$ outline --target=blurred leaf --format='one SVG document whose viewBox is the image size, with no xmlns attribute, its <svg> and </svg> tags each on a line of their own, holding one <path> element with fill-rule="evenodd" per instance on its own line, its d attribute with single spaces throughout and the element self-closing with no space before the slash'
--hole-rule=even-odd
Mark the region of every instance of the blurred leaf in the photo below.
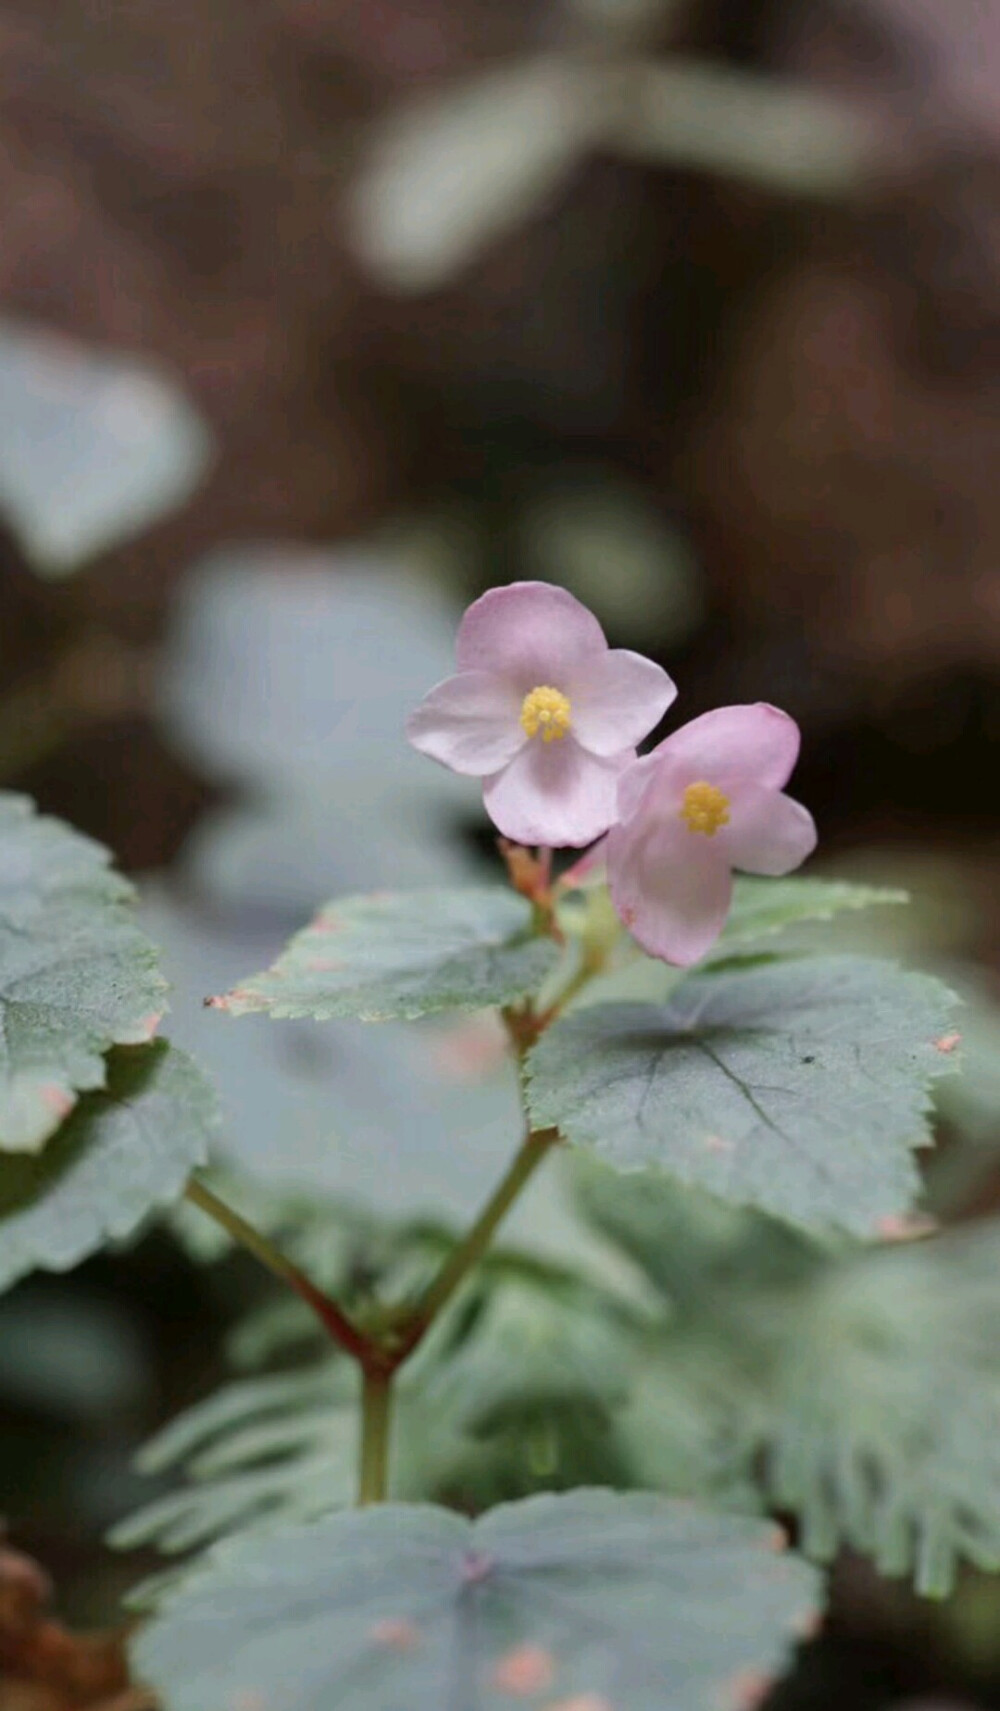
<svg viewBox="0 0 1000 1711">
<path fill-rule="evenodd" d="M 367 781 L 372 822 L 379 803 L 397 789 L 423 804 L 442 790 L 461 803 L 468 787 L 410 750 L 402 734 L 406 717 L 431 684 L 453 671 L 454 636 L 460 614 L 432 584 L 374 549 L 360 547 L 328 552 L 275 543 L 234 547 L 214 553 L 194 567 L 184 579 L 164 662 L 160 709 L 174 739 L 216 775 L 273 786 L 286 800 L 296 788 L 309 798 L 341 783 L 354 786 L 356 808 L 364 807 L 356 792 Z"/>
<path fill-rule="evenodd" d="M 650 164 L 707 171 L 791 195 L 840 195 L 859 188 L 880 163 L 880 137 L 873 123 L 856 107 L 805 87 L 703 61 L 673 56 L 668 60 L 635 62 L 622 84 L 623 96 L 608 127 L 608 145 L 628 156 Z"/>
<path fill-rule="evenodd" d="M 122 1550 L 151 1545 L 167 1555 L 199 1550 L 218 1538 L 282 1521 L 315 1518 L 350 1499 L 354 1482 L 357 1421 L 356 1384 L 341 1362 L 327 1358 L 305 1371 L 230 1385 L 175 1419 L 144 1449 L 138 1466 L 147 1474 L 184 1469 L 185 1482 L 177 1489 L 147 1504 L 113 1528 L 109 1543 Z"/>
<path fill-rule="evenodd" d="M 471 1287 L 425 1346 L 411 1378 L 432 1418 L 448 1418 L 455 1427 L 481 1438 L 520 1421 L 526 1429 L 565 1407 L 586 1413 L 591 1421 L 609 1425 L 614 1405 L 622 1400 L 630 1385 L 637 1327 L 623 1306 L 606 1293 L 570 1276 L 504 1273 L 495 1264 Z"/>
<path fill-rule="evenodd" d="M 353 890 L 459 881 L 476 869 L 456 834 L 472 807 L 467 782 L 425 762 L 403 739 L 404 720 L 429 686 L 453 670 L 453 640 L 460 613 L 441 597 L 431 582 L 400 569 L 401 559 L 369 548 L 327 553 L 278 545 L 228 550 L 198 565 L 185 581 L 164 660 L 160 707 L 169 734 L 215 776 L 257 786 L 254 802 L 215 810 L 204 819 L 184 852 L 188 872 L 207 896 L 229 911 L 267 911 L 293 922 L 324 896 Z"/>
<path fill-rule="evenodd" d="M 132 887 L 109 868 L 109 852 L 53 819 L 38 816 L 28 798 L 0 792 L 0 1152 L 37 1152 L 72 1108 L 80 1091 L 102 1086 L 105 1076 L 103 1054 L 114 1044 L 133 1044 L 150 1039 L 164 1008 L 166 984 L 156 967 L 156 952 L 134 922 Z"/>
<path fill-rule="evenodd" d="M 478 1009 L 510 1003 L 538 987 L 560 956 L 554 941 L 532 935 L 532 906 L 509 890 L 499 886 L 344 898 L 327 905 L 308 928 L 296 935 L 274 965 L 210 1002 L 233 1017 L 262 1012 L 279 1019 L 310 1017 L 317 1020 L 356 1018 L 367 1021 L 410 1019 L 445 1009 Z"/>
<path fill-rule="evenodd" d="M 528 507 L 522 519 L 523 553 L 531 574 L 565 587 L 593 610 L 619 637 L 647 647 L 654 631 L 662 645 L 681 641 L 700 623 L 705 599 L 702 578 L 691 547 L 677 526 L 672 526 L 639 487 L 631 487 L 610 471 L 598 468 L 571 473 L 545 488 Z"/>
<path fill-rule="evenodd" d="M 874 1250 L 850 1244 L 822 1247 L 759 1213 L 728 1208 L 706 1195 L 663 1181 L 617 1178 L 604 1166 L 583 1172 L 581 1190 L 587 1211 L 664 1293 L 672 1316 L 640 1365 L 617 1431 L 634 1479 L 680 1493 L 710 1494 L 744 1508 L 755 1503 L 800 1517 L 802 1550 L 825 1561 L 846 1545 L 871 1556 L 885 1575 L 915 1574 L 918 1590 L 936 1596 L 948 1591 L 961 1559 L 994 1570 L 1000 1563 L 1000 1487 L 996 1422 L 1000 1412 L 1000 1355 L 995 1334 L 996 1279 L 1000 1271 L 1000 1221 L 934 1238 L 895 1242 Z"/>
<path fill-rule="evenodd" d="M 351 215 L 355 247 L 374 273 L 400 291 L 429 291 L 446 284 L 480 252 L 537 211 L 555 193 L 599 133 L 603 117 L 600 82 L 588 66 L 552 55 L 518 62 L 439 91 L 391 114 L 378 127 L 353 192 Z"/>
<path fill-rule="evenodd" d="M 368 888 L 425 887 L 477 878 L 477 862 L 461 845 L 451 815 L 430 779 L 430 799 L 420 807 L 403 793 L 382 801 L 378 776 L 367 770 L 367 798 L 359 769 L 357 780 L 337 782 L 319 796 L 274 795 L 262 806 L 209 809 L 185 847 L 184 866 L 194 885 L 227 910 L 258 913 L 293 924 L 314 912 L 319 898 Z"/>
<path fill-rule="evenodd" d="M 132 1235 L 149 1214 L 179 1198 L 193 1169 L 205 1161 L 218 1117 L 212 1086 L 192 1061 L 162 1040 L 146 1047 L 115 1051 L 109 1056 L 107 1090 L 87 1094 L 41 1155 L 6 1158 L 0 1166 L 0 1287 L 6 1288 L 33 1269 L 65 1271 L 110 1242 Z"/>
<path fill-rule="evenodd" d="M 707 960 L 715 961 L 756 944 L 762 939 L 805 922 L 826 922 L 843 913 L 870 909 L 874 906 L 906 904 L 909 900 L 906 891 L 843 882 L 794 876 L 785 879 L 763 878 L 740 875 L 735 880 L 732 908 L 721 937 Z"/>
<path fill-rule="evenodd" d="M 675 1310 L 688 1315 L 731 1314 L 735 1303 L 755 1305 L 761 1291 L 796 1287 L 811 1280 L 843 1245 L 825 1241 L 754 1209 L 740 1206 L 667 1177 L 652 1177 L 648 1172 L 624 1175 L 582 1153 L 573 1179 L 577 1203 L 593 1226 L 628 1253 Z"/>
<path fill-rule="evenodd" d="M 676 1711 L 697 1711 L 747 1669 L 777 1668 L 814 1611 L 819 1591 L 815 1576 L 798 1558 L 773 1552 L 773 1529 L 756 1522 L 702 1513 L 652 1496 L 583 1490 L 567 1496 L 541 1496 L 495 1510 L 475 1522 L 431 1507 L 380 1506 L 217 1550 L 202 1570 L 166 1601 L 164 1613 L 140 1637 L 136 1651 L 139 1673 L 165 1695 L 175 1711 L 207 1711 L 249 1682 L 267 1701 L 279 1702 L 293 1686 L 302 1711 L 335 1705 L 345 1711 L 378 1706 L 497 1708 L 514 1696 L 555 1688 L 569 1702 L 626 1703 L 632 1711 L 661 1711 L 665 1692 Z"/>
<path fill-rule="evenodd" d="M 0 505 L 38 570 L 49 576 L 65 576 L 93 557 L 146 528 L 186 501 L 205 473 L 211 458 L 211 442 L 205 425 L 172 384 L 141 362 L 87 349 L 43 327 L 3 321 L 0 334 Z"/>
<path fill-rule="evenodd" d="M 947 1033 L 953 999 L 939 982 L 863 958 L 814 958 L 692 974 L 665 1005 L 598 1005 L 573 1012 L 546 1034 L 529 1058 L 529 1104 L 537 1126 L 558 1125 L 570 1142 L 591 1147 L 619 1169 L 657 1167 L 741 1204 L 751 1204 L 799 1223 L 869 1232 L 910 1205 L 919 1182 L 910 1150 L 929 1142 L 929 1081 L 954 1065 L 934 1043 Z"/>
<path fill-rule="evenodd" d="M 768 1414 L 755 1443 L 769 1500 L 801 1516 L 803 1549 L 824 1560 L 844 1543 L 871 1556 L 884 1575 L 915 1574 L 918 1591 L 937 1597 L 949 1591 L 960 1558 L 994 1571 L 1000 1567 L 1000 1354 L 996 1334 L 996 1296 L 1000 1262 L 1000 1227 L 992 1223 L 937 1240 L 904 1244 L 830 1271 L 796 1304 L 782 1335 L 767 1392 Z"/>
</svg>

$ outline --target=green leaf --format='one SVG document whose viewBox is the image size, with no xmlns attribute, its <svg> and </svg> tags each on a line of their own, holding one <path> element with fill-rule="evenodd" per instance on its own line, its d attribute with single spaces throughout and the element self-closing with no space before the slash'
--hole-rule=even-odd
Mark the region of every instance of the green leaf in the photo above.
<svg viewBox="0 0 1000 1711">
<path fill-rule="evenodd" d="M 732 1203 L 668 1177 L 643 1173 L 622 1174 L 582 1152 L 572 1180 L 576 1202 L 590 1223 L 632 1258 L 674 1310 L 684 1314 L 731 1313 L 734 1303 L 760 1303 L 762 1292 L 805 1284 L 827 1266 L 835 1247 L 804 1230 L 751 1208 Z"/>
<path fill-rule="evenodd" d="M 487 1269 L 478 1286 L 474 1283 L 429 1339 L 413 1373 L 413 1384 L 432 1416 L 448 1418 L 457 1428 L 482 1438 L 517 1421 L 539 1423 L 564 1407 L 578 1409 L 607 1427 L 613 1410 L 628 1389 L 638 1319 L 601 1290 L 574 1276 L 519 1275 L 513 1269 L 506 1275 Z"/>
<path fill-rule="evenodd" d="M 699 1711 L 738 1692 L 750 1675 L 780 1668 L 794 1640 L 811 1623 L 819 1591 L 815 1573 L 796 1556 L 775 1551 L 775 1529 L 757 1521 L 711 1514 L 653 1496 L 582 1489 L 565 1496 L 544 1495 L 492 1510 L 474 1523 L 443 1508 L 392 1505 L 341 1514 L 321 1522 L 218 1548 L 201 1570 L 166 1598 L 161 1616 L 138 1638 L 136 1669 L 176 1711 L 213 1711 L 245 1690 L 274 1705 L 293 1695 L 299 1711 L 439 1711 L 444 1704 L 468 1711 L 498 1711 L 517 1697 L 641 1711 Z"/>
<path fill-rule="evenodd" d="M 215 1095 L 208 1081 L 191 1060 L 161 1040 L 146 1047 L 112 1052 L 108 1060 L 107 1090 L 87 1094 L 41 1155 L 0 1158 L 0 1288 L 6 1288 L 34 1268 L 65 1271 L 109 1242 L 131 1235 L 149 1213 L 179 1198 L 193 1169 L 204 1162 L 217 1122 Z"/>
<path fill-rule="evenodd" d="M 721 937 L 707 960 L 716 961 L 773 934 L 806 922 L 831 920 L 840 913 L 878 906 L 906 904 L 909 900 L 906 891 L 850 883 L 792 876 L 784 879 L 741 876 L 735 881 L 732 907 Z"/>
<path fill-rule="evenodd" d="M 307 1370 L 229 1385 L 172 1421 L 144 1450 L 137 1465 L 148 1474 L 183 1468 L 186 1482 L 116 1524 L 108 1541 L 118 1549 L 152 1546 L 169 1555 L 201 1548 L 219 1538 L 282 1521 L 313 1519 L 350 1500 L 355 1476 L 357 1415 L 357 1384 L 341 1363 L 327 1357 Z"/>
<path fill-rule="evenodd" d="M 803 1550 L 824 1560 L 845 1544 L 871 1556 L 883 1575 L 915 1574 L 918 1590 L 935 1597 L 948 1593 L 959 1558 L 994 1572 L 1000 1567 L 1000 1353 L 996 1333 L 996 1295 L 1000 1264 L 1000 1224 L 994 1222 L 933 1241 L 913 1241 L 831 1269 L 786 1313 L 757 1429 L 747 1449 L 760 1467 L 768 1500 L 801 1516 Z"/>
<path fill-rule="evenodd" d="M 882 1574 L 914 1575 L 919 1591 L 937 1596 L 948 1592 L 961 1559 L 989 1570 L 1000 1568 L 1000 1348 L 996 1336 L 996 1281 L 1000 1273 L 1000 1221 L 929 1240 L 825 1249 L 759 1213 L 732 1208 L 670 1181 L 616 1176 L 605 1167 L 590 1167 L 582 1180 L 587 1211 L 665 1293 L 672 1312 L 643 1359 L 617 1430 L 632 1476 L 661 1489 L 794 1513 L 801 1520 L 800 1548 L 825 1561 L 845 1545 L 872 1557 Z"/>
<path fill-rule="evenodd" d="M 164 1009 L 165 982 L 156 969 L 156 951 L 132 920 L 133 888 L 109 869 L 109 852 L 53 819 L 38 816 L 25 797 L 0 792 L 0 1152 L 37 1152 L 72 1108 L 79 1092 L 104 1085 L 104 1054 L 113 1045 L 135 1044 L 150 1039 Z"/>
<path fill-rule="evenodd" d="M 864 1235 L 910 1206 L 919 1183 L 911 1149 L 928 1144 L 928 1083 L 953 1064 L 935 1043 L 946 1034 L 952 997 L 936 980 L 901 972 L 891 964 L 860 958 L 811 958 L 695 974 L 683 982 L 667 1005 L 631 1004 L 588 1007 L 568 1016 L 544 1037 L 529 1060 L 529 1104 L 537 1126 L 558 1125 L 569 1142 L 590 1147 L 620 1169 L 658 1168 L 740 1204 L 750 1204 L 806 1226 L 841 1227 Z"/>
<path fill-rule="evenodd" d="M 311 1017 L 320 1020 L 351 1017 L 369 1021 L 411 1018 L 446 1009 L 468 1010 L 509 1003 L 537 987 L 559 957 L 553 941 L 532 936 L 531 905 L 501 886 L 352 897 L 326 907 L 309 927 L 295 937 L 273 967 L 212 1001 L 212 1006 L 238 1016 L 263 1011 L 277 1018 Z"/>
</svg>

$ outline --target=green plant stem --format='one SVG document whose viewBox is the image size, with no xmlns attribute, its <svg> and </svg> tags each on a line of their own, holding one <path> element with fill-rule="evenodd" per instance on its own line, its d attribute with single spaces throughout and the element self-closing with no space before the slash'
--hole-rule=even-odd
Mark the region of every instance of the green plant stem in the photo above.
<svg viewBox="0 0 1000 1711">
<path fill-rule="evenodd" d="M 370 1362 L 375 1351 L 370 1341 L 333 1302 L 265 1235 L 224 1202 L 198 1178 L 192 1178 L 186 1189 L 186 1198 L 220 1225 L 236 1243 L 248 1251 L 265 1267 L 292 1287 L 317 1315 L 330 1335 L 344 1350 L 364 1366 Z"/>
<path fill-rule="evenodd" d="M 391 1425 L 393 1372 L 375 1367 L 363 1371 L 361 1442 L 358 1505 L 363 1506 L 384 1502 L 387 1494 L 390 1433 Z"/>
<path fill-rule="evenodd" d="M 558 1129 L 529 1131 L 506 1173 L 472 1226 L 453 1251 L 421 1298 L 414 1317 L 414 1327 L 406 1344 L 406 1353 L 410 1352 L 487 1249 L 498 1227 L 530 1179 L 559 1139 Z"/>
</svg>

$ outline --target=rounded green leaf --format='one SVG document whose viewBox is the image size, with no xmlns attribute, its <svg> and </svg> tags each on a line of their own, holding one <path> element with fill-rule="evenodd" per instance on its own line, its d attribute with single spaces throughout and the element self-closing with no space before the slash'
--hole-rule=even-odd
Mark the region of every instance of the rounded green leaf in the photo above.
<svg viewBox="0 0 1000 1711">
<path fill-rule="evenodd" d="M 928 1082 L 954 1064 L 948 1031 L 952 997 L 939 982 L 876 960 L 843 957 L 779 961 L 692 976 L 683 981 L 668 1004 L 599 1005 L 574 1012 L 545 1036 L 529 1059 L 529 1105 L 537 1126 L 558 1125 L 568 1141 L 589 1146 L 621 1170 L 658 1167 L 737 1203 L 755 1205 L 796 1223 L 868 1233 L 909 1206 L 919 1184 L 911 1150 L 928 1143 Z"/>
<path fill-rule="evenodd" d="M 416 1017 L 445 1009 L 469 1010 L 509 1003 L 538 987 L 560 954 L 552 940 L 533 936 L 531 907 L 525 900 L 500 886 L 453 890 L 348 897 L 324 908 L 309 927 L 295 937 L 271 969 L 210 1000 L 211 1006 L 237 1016 L 265 1011 L 275 1018 L 354 1018 L 371 1021 Z"/>
<path fill-rule="evenodd" d="M 37 1152 L 72 1108 L 79 1092 L 104 1085 L 104 1055 L 112 1045 L 136 1044 L 150 1039 L 164 1010 L 166 983 L 158 971 L 155 949 L 134 922 L 132 886 L 110 869 L 108 851 L 55 820 L 37 815 L 28 798 L 0 792 L 0 1152 Z"/>
<path fill-rule="evenodd" d="M 150 1212 L 179 1198 L 193 1169 L 205 1161 L 217 1121 L 216 1099 L 209 1081 L 190 1059 L 161 1040 L 143 1048 L 115 1051 L 109 1056 L 107 1089 L 86 1095 L 41 1155 L 0 1157 L 0 1288 L 6 1288 L 33 1269 L 66 1271 L 110 1241 L 131 1235 Z"/>
<path fill-rule="evenodd" d="M 320 1522 L 221 1547 L 162 1605 L 162 1614 L 137 1641 L 137 1670 L 175 1711 L 214 1711 L 245 1696 L 267 1709 L 292 1702 L 301 1711 L 434 1711 L 498 1711 L 516 1701 L 584 1706 L 594 1711 L 703 1711 L 736 1699 L 740 1684 L 780 1667 L 793 1640 L 811 1624 L 819 1592 L 816 1574 L 795 1555 L 776 1550 L 776 1529 L 760 1522 L 706 1512 L 648 1494 L 584 1490 L 505 1505 L 472 1522 L 443 1508 L 395 1505 L 344 1513 Z"/>
</svg>

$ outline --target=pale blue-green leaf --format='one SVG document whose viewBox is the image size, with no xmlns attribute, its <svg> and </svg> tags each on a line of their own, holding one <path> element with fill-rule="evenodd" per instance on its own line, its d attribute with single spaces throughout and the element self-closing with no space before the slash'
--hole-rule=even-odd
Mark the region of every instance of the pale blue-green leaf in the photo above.
<svg viewBox="0 0 1000 1711">
<path fill-rule="evenodd" d="M 530 1058 L 529 1103 L 537 1126 L 559 1125 L 569 1142 L 589 1146 L 620 1169 L 658 1168 L 740 1204 L 751 1204 L 797 1223 L 869 1233 L 910 1206 L 919 1184 L 912 1149 L 928 1144 L 928 1088 L 932 1078 L 955 1065 L 939 1044 L 950 1028 L 952 995 L 935 979 L 900 972 L 891 964 L 860 958 L 812 958 L 695 974 L 684 981 L 668 1004 L 597 1006 L 572 1013 L 545 1036 Z"/>
<path fill-rule="evenodd" d="M 285 804 L 294 795 L 336 798 L 352 827 L 367 824 L 369 838 L 379 839 L 378 814 L 398 797 L 461 806 L 470 803 L 468 782 L 432 765 L 410 748 L 403 735 L 406 717 L 431 685 L 454 670 L 454 635 L 461 613 L 434 585 L 375 547 L 326 552 L 278 542 L 218 551 L 194 567 L 185 579 L 165 652 L 159 706 L 173 739 L 217 776 L 273 788 Z"/>
<path fill-rule="evenodd" d="M 372 547 L 326 552 L 277 544 L 224 550 L 201 562 L 185 579 L 165 651 L 159 703 L 168 732 L 211 774 L 255 785 L 254 801 L 209 812 L 185 847 L 184 862 L 200 894 L 227 911 L 266 911 L 292 928 L 322 897 L 365 889 L 459 882 L 475 875 L 477 863 L 458 835 L 461 823 L 478 813 L 478 797 L 467 781 L 429 763 L 405 742 L 405 718 L 431 685 L 453 670 L 455 631 L 461 614 L 429 579 L 407 571 L 404 554 Z"/>
<path fill-rule="evenodd" d="M 5 320 L 0 327 L 0 505 L 39 572 L 51 576 L 66 576 L 88 560 L 151 525 L 187 500 L 208 468 L 213 448 L 204 423 L 171 382 L 139 360 L 91 350 L 40 326 Z"/>
<path fill-rule="evenodd" d="M 193 1169 L 204 1162 L 217 1125 L 216 1097 L 205 1075 L 184 1055 L 162 1041 L 140 1048 L 116 1050 L 109 1055 L 107 1088 L 86 1095 L 41 1155 L 0 1158 L 0 1287 L 7 1287 L 33 1269 L 65 1271 L 110 1242 L 132 1235 L 150 1214 L 181 1196 Z"/>
<path fill-rule="evenodd" d="M 842 913 L 864 910 L 877 906 L 906 904 L 909 900 L 906 891 L 833 880 L 796 876 L 779 879 L 739 875 L 735 881 L 732 908 L 721 937 L 706 960 L 715 961 L 740 952 L 773 934 L 806 922 L 825 922 Z"/>
<path fill-rule="evenodd" d="M 546 54 L 503 65 L 389 110 L 359 171 L 350 212 L 353 239 L 365 263 L 398 290 L 421 291 L 438 287 L 550 198 L 601 132 L 604 89 L 584 58 Z"/>
<path fill-rule="evenodd" d="M 37 1152 L 72 1108 L 79 1092 L 104 1084 L 104 1055 L 112 1045 L 138 1043 L 150 1039 L 165 1007 L 166 983 L 158 971 L 156 952 L 135 922 L 132 887 L 109 869 L 109 852 L 54 819 L 38 816 L 28 798 L 0 792 L 0 1152 Z"/>
<path fill-rule="evenodd" d="M 332 902 L 291 943 L 272 968 L 211 1000 L 212 1006 L 235 1016 L 264 1012 L 276 1018 L 388 1020 L 409 1019 L 447 1009 L 470 1010 L 509 1003 L 535 989 L 559 959 L 554 941 L 533 936 L 531 905 L 511 891 L 498 886 L 351 897 Z"/>
<path fill-rule="evenodd" d="M 883 1574 L 914 1575 L 919 1591 L 947 1593 L 962 1559 L 991 1570 L 1000 1566 L 1000 1461 L 994 1424 L 1000 1415 L 1000 1357 L 994 1328 L 1000 1225 L 995 1221 L 934 1239 L 896 1242 L 876 1251 L 850 1244 L 825 1249 L 759 1213 L 728 1208 L 688 1188 L 591 1168 L 584 1176 L 587 1209 L 668 1296 L 672 1314 L 642 1360 L 616 1429 L 633 1477 L 648 1485 L 794 1513 L 800 1519 L 802 1549 L 825 1560 L 846 1546 L 871 1556 Z"/>
<path fill-rule="evenodd" d="M 996 1333 L 996 1283 L 1000 1261 L 1000 1228 L 996 1221 L 933 1241 L 913 1241 L 828 1270 L 803 1297 L 787 1306 L 748 1450 L 770 1502 L 801 1517 L 803 1550 L 824 1560 L 845 1544 L 870 1556 L 884 1575 L 914 1574 L 919 1591 L 935 1596 L 947 1593 L 962 1559 L 994 1572 L 1000 1567 L 1000 1353 Z"/>
<path fill-rule="evenodd" d="M 630 1256 L 675 1310 L 694 1316 L 728 1314 L 745 1303 L 758 1304 L 764 1291 L 797 1287 L 811 1280 L 844 1244 L 819 1240 L 815 1235 L 750 1207 L 740 1206 L 670 1177 L 650 1172 L 622 1174 L 583 1151 L 575 1156 L 577 1167 L 571 1178 L 577 1204 L 593 1226 Z"/>
<path fill-rule="evenodd" d="M 456 816 L 442 799 L 432 779 L 426 796 L 409 795 L 374 778 L 363 747 L 358 756 L 358 777 L 344 786 L 343 779 L 311 796 L 294 793 L 269 796 L 263 804 L 209 811 L 184 848 L 183 870 L 195 890 L 224 910 L 268 916 L 290 932 L 315 909 L 320 898 L 360 891 L 468 884 L 483 876 L 483 866 L 457 835 Z M 474 793 L 464 803 L 471 817 L 478 809 Z"/>
<path fill-rule="evenodd" d="M 608 147 L 648 164 L 705 171 L 785 194 L 841 196 L 856 189 L 877 166 L 884 145 L 875 125 L 864 121 L 855 107 L 812 88 L 699 59 L 676 56 L 635 62 L 625 98 L 617 102 L 607 136 Z"/>
<path fill-rule="evenodd" d="M 540 1496 L 493 1510 L 474 1523 L 445 1509 L 393 1505 L 342 1514 L 314 1524 L 222 1546 L 171 1596 L 135 1646 L 136 1669 L 176 1711 L 212 1711 L 246 1691 L 276 1705 L 293 1692 L 299 1711 L 436 1711 L 448 1704 L 470 1711 L 498 1711 L 514 1697 L 555 1700 L 626 1707 L 631 1711 L 700 1711 L 735 1691 L 749 1673 L 778 1670 L 814 1614 L 820 1591 L 815 1573 L 795 1555 L 774 1551 L 774 1528 L 760 1522 L 703 1512 L 650 1495 L 583 1490 L 564 1496 Z"/>
</svg>

